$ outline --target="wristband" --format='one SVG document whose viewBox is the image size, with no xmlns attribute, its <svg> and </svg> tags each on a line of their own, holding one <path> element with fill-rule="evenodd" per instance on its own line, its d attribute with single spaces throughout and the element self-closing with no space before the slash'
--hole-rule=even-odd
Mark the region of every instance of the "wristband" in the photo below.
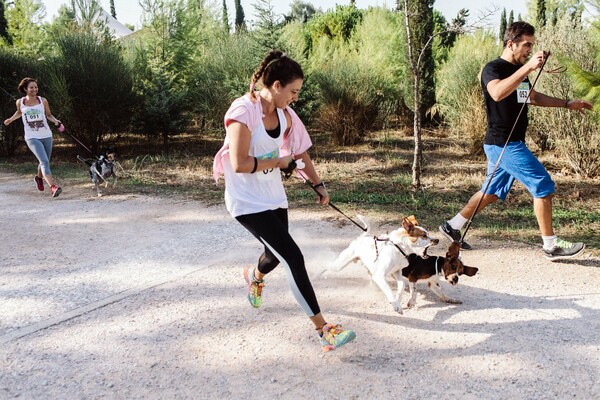
<svg viewBox="0 0 600 400">
<path fill-rule="evenodd" d="M 325 190 L 326 188 L 324 182 L 321 182 L 321 183 L 314 185 L 313 184 L 313 189 L 318 189 L 316 188 L 323 187 Z"/>
<path fill-rule="evenodd" d="M 254 158 L 254 165 L 252 171 L 250 172 L 251 174 L 256 172 L 258 163 L 258 161 L 256 157 L 252 157 Z"/>
</svg>

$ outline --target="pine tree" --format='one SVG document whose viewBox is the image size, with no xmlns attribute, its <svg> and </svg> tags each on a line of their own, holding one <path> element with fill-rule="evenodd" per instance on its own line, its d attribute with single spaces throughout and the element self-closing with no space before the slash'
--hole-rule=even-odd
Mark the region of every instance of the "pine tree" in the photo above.
<svg viewBox="0 0 600 400">
<path fill-rule="evenodd" d="M 236 14 L 235 19 L 235 24 L 236 32 L 240 32 L 248 30 L 247 29 L 245 21 L 245 16 L 243 8 L 241 4 L 241 0 L 235 0 L 234 2 L 235 6 L 235 10 Z"/>
<path fill-rule="evenodd" d="M 277 47 L 276 43 L 278 39 L 281 26 L 278 22 L 274 12 L 271 0 L 257 0 L 254 4 L 255 13 L 254 14 L 257 18 L 256 30 L 254 32 L 254 36 L 259 46 L 257 50 L 258 54 L 265 53 L 270 50 Z"/>
<path fill-rule="evenodd" d="M 223 0 L 222 5 L 222 22 L 223 30 L 227 33 L 231 32 L 230 31 L 229 20 L 226 0 Z"/>
<path fill-rule="evenodd" d="M 0 0 L 0 37 L 4 39 L 4 40 L 8 45 L 12 46 L 12 39 L 8 31 L 8 22 L 6 18 L 5 11 L 5 5 L 4 0 Z"/>
<path fill-rule="evenodd" d="M 499 39 L 501 43 L 504 41 L 504 38 L 507 27 L 507 22 L 506 9 L 504 8 L 501 14 L 500 20 L 499 35 Z"/>
<path fill-rule="evenodd" d="M 542 28 L 542 27 L 546 26 L 546 0 L 537 0 L 537 20 L 538 28 Z"/>
<path fill-rule="evenodd" d="M 112 17 L 116 19 L 116 12 L 114 2 L 114 0 L 110 0 L 110 10 Z"/>
</svg>

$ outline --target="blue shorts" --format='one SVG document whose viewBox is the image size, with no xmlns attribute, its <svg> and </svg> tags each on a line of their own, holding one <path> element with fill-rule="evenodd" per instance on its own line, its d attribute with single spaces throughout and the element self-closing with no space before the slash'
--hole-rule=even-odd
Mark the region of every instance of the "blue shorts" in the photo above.
<svg viewBox="0 0 600 400">
<path fill-rule="evenodd" d="M 554 183 L 549 174 L 537 158 L 536 158 L 522 141 L 509 142 L 503 155 L 500 163 L 485 194 L 493 194 L 504 201 L 515 179 L 519 181 L 524 185 L 534 198 L 542 198 L 554 193 L 555 188 Z M 488 166 L 486 179 L 482 186 L 481 192 L 484 191 L 489 179 L 504 146 L 484 144 L 484 148 L 488 161 Z"/>
</svg>

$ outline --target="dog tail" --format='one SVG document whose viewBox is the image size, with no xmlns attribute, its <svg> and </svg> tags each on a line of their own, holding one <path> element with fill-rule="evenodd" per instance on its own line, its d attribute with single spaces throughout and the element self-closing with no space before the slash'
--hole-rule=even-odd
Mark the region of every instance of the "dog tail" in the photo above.
<svg viewBox="0 0 600 400">
<path fill-rule="evenodd" d="M 92 163 L 91 161 L 87 160 L 81 156 L 79 155 L 77 155 L 77 159 L 82 162 L 83 162 L 89 166 L 91 167 Z"/>
<path fill-rule="evenodd" d="M 359 214 L 357 217 L 363 224 L 366 230 L 366 233 L 369 234 L 371 233 L 371 226 L 368 220 L 363 216 Z"/>
</svg>

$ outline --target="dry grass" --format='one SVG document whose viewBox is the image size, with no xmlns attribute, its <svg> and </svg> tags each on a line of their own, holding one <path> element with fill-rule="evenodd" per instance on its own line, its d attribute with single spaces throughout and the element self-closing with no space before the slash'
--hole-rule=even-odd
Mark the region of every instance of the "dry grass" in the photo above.
<svg viewBox="0 0 600 400">
<path fill-rule="evenodd" d="M 424 137 L 425 164 L 422 173 L 422 191 L 411 190 L 411 179 L 413 139 L 406 131 L 383 131 L 370 135 L 363 144 L 347 147 L 333 145 L 325 133 L 312 132 L 314 145 L 311 154 L 322 177 L 327 183 L 334 204 L 352 217 L 361 212 L 375 222 L 398 225 L 404 215 L 414 214 L 426 228 L 435 229 L 442 221 L 455 215 L 474 192 L 480 189 L 484 177 L 485 159 L 479 156 L 470 157 L 464 149 L 466 145 L 453 142 L 443 131 L 427 131 Z M 119 192 L 142 192 L 200 200 L 208 204 L 222 204 L 223 181 L 217 186 L 212 178 L 212 160 L 222 141 L 221 132 L 210 135 L 182 135 L 174 139 L 169 156 L 163 155 L 142 137 L 129 137 L 119 143 L 120 161 L 127 173 L 127 179 L 121 181 Z M 600 256 L 600 179 L 581 179 L 569 172 L 567 162 L 550 153 L 538 155 L 551 173 L 557 185 L 557 195 L 554 202 L 554 224 L 558 234 L 568 240 L 581 240 L 587 243 L 593 254 Z M 476 216 L 469 234 L 481 237 L 502 238 L 538 244 L 540 240 L 530 195 L 518 182 L 504 203 L 498 202 Z M 57 159 L 55 175 L 66 181 L 86 182 L 87 178 L 83 166 L 73 161 L 75 152 L 74 147 L 58 142 L 55 152 Z M 306 208 L 307 213 L 314 209 L 312 191 L 299 179 L 291 179 L 285 182 L 292 207 Z M 31 170 L 31 158 L 24 148 L 19 157 L 4 164 L 4 168 L 21 171 Z M 331 209 L 333 216 L 341 221 L 345 218 Z"/>
</svg>

